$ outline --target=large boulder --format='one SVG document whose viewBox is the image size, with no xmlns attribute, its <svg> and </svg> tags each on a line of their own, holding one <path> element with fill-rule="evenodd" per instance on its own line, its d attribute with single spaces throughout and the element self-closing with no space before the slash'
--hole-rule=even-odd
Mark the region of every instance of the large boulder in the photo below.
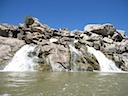
<svg viewBox="0 0 128 96">
<path fill-rule="evenodd" d="M 51 66 L 52 70 L 55 71 L 64 71 L 69 70 L 69 57 L 70 59 L 69 49 L 64 47 L 65 46 L 55 44 L 51 42 L 52 43 L 50 43 L 47 45 L 41 46 L 42 53 L 41 57 L 43 61 L 42 63 L 46 68 L 47 65 Z"/>
<path fill-rule="evenodd" d="M 91 32 L 93 32 L 104 36 L 113 35 L 116 30 L 113 25 L 109 24 L 88 24 L 90 25 L 86 25 L 84 28 L 84 31 Z"/>
</svg>

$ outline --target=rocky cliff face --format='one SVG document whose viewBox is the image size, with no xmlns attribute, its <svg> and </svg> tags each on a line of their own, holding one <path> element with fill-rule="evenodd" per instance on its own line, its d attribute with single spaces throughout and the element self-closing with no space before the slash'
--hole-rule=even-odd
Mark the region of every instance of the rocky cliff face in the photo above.
<svg viewBox="0 0 128 96">
<path fill-rule="evenodd" d="M 5 66 L 11 59 L 17 50 L 21 48 L 23 45 L 28 44 L 36 44 L 37 46 L 38 47 L 34 50 L 39 49 L 39 70 L 46 71 L 46 70 L 61 71 L 66 71 L 70 70 L 83 71 L 87 70 L 88 71 L 99 70 L 99 64 L 95 57 L 87 52 L 87 46 L 93 47 L 97 50 L 99 50 L 103 52 L 106 56 L 108 58 L 114 61 L 119 68 L 127 72 L 128 68 L 128 39 L 125 35 L 123 31 L 119 30 L 116 29 L 113 25 L 109 24 L 93 24 L 87 25 L 84 27 L 84 31 L 77 30 L 71 31 L 65 28 L 58 29 L 50 28 L 49 26 L 41 24 L 37 18 L 31 17 L 27 17 L 25 18 L 25 22 L 24 24 L 20 24 L 17 26 L 10 25 L 6 24 L 0 24 L 0 67 L 2 70 Z"/>
</svg>

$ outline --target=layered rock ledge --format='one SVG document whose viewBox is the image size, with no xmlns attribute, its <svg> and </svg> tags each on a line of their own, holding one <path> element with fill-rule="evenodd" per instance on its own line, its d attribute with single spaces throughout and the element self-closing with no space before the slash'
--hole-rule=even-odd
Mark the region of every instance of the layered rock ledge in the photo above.
<svg viewBox="0 0 128 96">
<path fill-rule="evenodd" d="M 85 46 L 89 46 L 101 51 L 102 52 L 106 55 L 106 57 L 114 61 L 115 63 L 121 70 L 128 71 L 128 39 L 123 30 L 118 30 L 111 24 L 93 24 L 87 25 L 84 27 L 84 31 L 78 30 L 69 31 L 67 28 L 55 29 L 48 26 L 44 24 L 41 24 L 37 18 L 31 17 L 26 17 L 25 19 L 25 23 L 15 26 L 7 24 L 0 24 L 0 69 L 3 69 L 8 63 L 12 58 L 17 50 L 21 48 L 23 45 L 28 44 L 35 44 L 37 45 L 37 49 L 40 49 L 39 54 L 39 62 L 38 60 L 39 66 L 39 70 L 46 71 L 67 71 L 73 69 L 79 71 L 87 71 L 100 70 L 98 61 L 97 61 L 95 57 L 87 52 L 87 47 Z M 79 53 L 71 51 L 71 48 L 76 48 L 72 50 L 78 50 Z"/>
</svg>

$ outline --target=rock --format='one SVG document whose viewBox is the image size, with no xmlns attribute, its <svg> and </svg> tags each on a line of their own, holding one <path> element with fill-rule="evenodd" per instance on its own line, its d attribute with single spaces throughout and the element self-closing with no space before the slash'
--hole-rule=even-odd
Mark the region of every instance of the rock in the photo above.
<svg viewBox="0 0 128 96">
<path fill-rule="evenodd" d="M 12 58 L 16 52 L 18 50 L 25 44 L 23 40 L 19 40 L 14 38 L 10 38 L 2 37 L 0 35 L 0 69 L 3 69 L 6 65 Z"/>
<path fill-rule="evenodd" d="M 96 33 L 104 36 L 113 35 L 116 30 L 113 25 L 109 24 L 101 24 L 103 25 L 99 24 L 88 24 L 90 25 L 86 25 L 84 28 L 84 31 Z"/>
<path fill-rule="evenodd" d="M 77 49 L 79 47 L 73 46 L 73 45 L 69 45 L 69 49 L 70 49 L 70 60 L 69 61 L 70 61 L 70 68 L 72 71 L 86 71 L 87 67 L 86 64 L 87 64 L 87 61 L 85 59 L 82 54 L 80 50 Z M 84 49 L 81 49 L 81 50 L 83 50 L 85 51 Z M 80 48 L 79 48 L 80 49 Z"/>
<path fill-rule="evenodd" d="M 48 40 L 40 39 L 38 43 L 36 44 L 44 46 L 46 45 L 49 45 L 50 43 Z"/>
<path fill-rule="evenodd" d="M 104 43 L 103 47 L 104 45 L 104 48 L 102 47 L 104 51 L 110 54 L 111 53 L 112 54 L 113 53 L 117 53 L 117 46 L 114 44 L 112 44 Z"/>
<path fill-rule="evenodd" d="M 42 34 L 44 34 L 46 39 L 51 39 L 49 38 L 53 37 L 53 33 L 54 29 L 50 28 L 49 27 L 48 25 L 47 27 L 45 27 L 44 33 Z"/>
<path fill-rule="evenodd" d="M 100 49 L 101 45 L 101 41 L 95 41 L 93 42 L 93 46 L 96 50 L 100 50 L 101 48 Z"/>
<path fill-rule="evenodd" d="M 78 30 L 73 30 L 73 34 L 74 34 L 79 37 L 82 33 L 82 31 Z"/>
<path fill-rule="evenodd" d="M 26 32 L 25 42 L 28 44 L 32 43 L 33 41 L 33 36 L 31 32 Z"/>
<path fill-rule="evenodd" d="M 128 53 L 122 53 L 124 54 L 120 55 L 121 61 L 123 64 L 121 67 L 122 70 L 124 71 L 128 71 Z"/>
<path fill-rule="evenodd" d="M 19 40 L 23 40 L 26 36 L 24 34 L 20 33 L 19 34 L 18 32 L 17 37 Z"/>
<path fill-rule="evenodd" d="M 91 47 L 95 46 L 94 45 L 94 43 L 89 41 L 87 41 L 86 44 L 87 45 Z"/>
<path fill-rule="evenodd" d="M 59 40 L 59 44 L 60 44 L 66 47 L 66 46 L 70 45 L 68 44 L 72 42 L 75 41 L 70 39 L 72 38 L 65 37 L 60 37 Z"/>
<path fill-rule="evenodd" d="M 11 33 L 10 32 L 16 29 L 16 26 L 11 25 L 7 24 L 0 24 L 0 36 L 9 37 L 10 34 L 13 34 Z"/>
<path fill-rule="evenodd" d="M 117 45 L 116 50 L 117 48 L 117 53 L 120 54 L 125 53 L 123 52 L 128 52 L 128 40 L 124 40 L 124 41 L 116 43 Z"/>
<path fill-rule="evenodd" d="M 42 39 L 46 39 L 46 36 L 45 35 L 38 32 L 34 32 L 36 33 L 33 33 L 33 38 L 32 36 L 33 40 L 39 40 L 41 38 Z"/>
<path fill-rule="evenodd" d="M 57 30 L 53 30 L 53 36 L 61 36 L 61 31 Z"/>
<path fill-rule="evenodd" d="M 123 39 L 122 35 L 119 33 L 115 32 L 113 36 L 112 37 L 113 40 L 117 42 L 121 42 Z"/>
<path fill-rule="evenodd" d="M 70 32 L 70 38 L 74 38 L 75 36 L 76 35 L 72 32 Z"/>
<path fill-rule="evenodd" d="M 52 70 L 55 71 L 64 71 L 69 70 L 69 65 L 70 67 L 69 62 L 69 58 L 70 54 L 69 56 L 69 50 L 66 48 L 60 45 L 52 44 L 49 45 L 53 48 L 52 49 L 51 53 L 52 54 L 48 55 L 50 65 L 52 66 Z"/>
<path fill-rule="evenodd" d="M 109 38 L 105 37 L 103 39 L 104 42 L 111 44 L 113 43 L 113 40 Z"/>
<path fill-rule="evenodd" d="M 92 33 L 89 37 L 88 41 L 98 41 L 102 39 L 104 37 L 97 35 L 99 34 Z"/>
<path fill-rule="evenodd" d="M 84 34 L 82 34 L 79 36 L 83 39 L 80 40 L 83 41 L 83 42 L 89 40 L 90 39 L 88 35 Z"/>
<path fill-rule="evenodd" d="M 117 30 L 115 31 L 121 35 L 121 37 L 126 38 L 125 33 L 125 31 L 123 30 Z"/>
<path fill-rule="evenodd" d="M 46 30 L 45 29 L 41 27 L 33 27 L 31 28 L 33 32 L 37 32 L 42 33 Z"/>
<path fill-rule="evenodd" d="M 62 34 L 63 37 L 69 37 L 70 35 L 69 31 L 63 31 Z"/>
</svg>

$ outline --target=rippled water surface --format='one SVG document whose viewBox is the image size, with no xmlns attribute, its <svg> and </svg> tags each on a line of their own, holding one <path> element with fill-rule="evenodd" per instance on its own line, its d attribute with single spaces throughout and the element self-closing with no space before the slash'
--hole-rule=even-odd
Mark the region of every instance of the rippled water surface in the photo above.
<svg viewBox="0 0 128 96">
<path fill-rule="evenodd" d="M 94 73 L 90 72 L 59 72 L 61 73 L 55 72 L 0 72 L 0 96 L 128 96 L 128 73 L 102 73 L 98 72 Z"/>
</svg>

